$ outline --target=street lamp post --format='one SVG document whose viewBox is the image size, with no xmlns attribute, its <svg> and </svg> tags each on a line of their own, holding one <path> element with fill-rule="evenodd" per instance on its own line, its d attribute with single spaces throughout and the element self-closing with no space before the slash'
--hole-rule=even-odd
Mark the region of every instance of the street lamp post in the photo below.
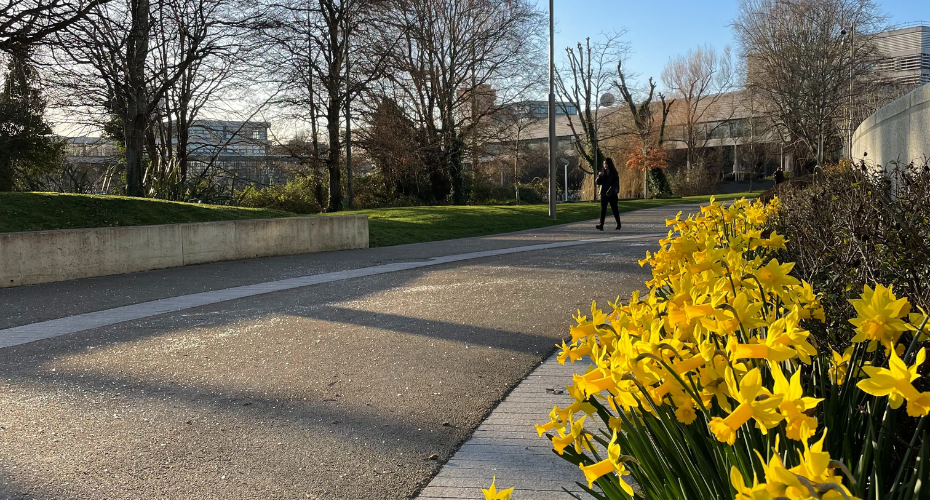
<svg viewBox="0 0 930 500">
<path fill-rule="evenodd" d="M 555 110 L 554 77 L 554 0 L 549 0 L 549 75 L 548 114 L 548 129 L 549 135 L 548 139 L 549 157 L 549 215 L 551 219 L 556 219 L 556 201 L 555 199 L 557 191 L 556 180 L 556 161 Z"/>
</svg>

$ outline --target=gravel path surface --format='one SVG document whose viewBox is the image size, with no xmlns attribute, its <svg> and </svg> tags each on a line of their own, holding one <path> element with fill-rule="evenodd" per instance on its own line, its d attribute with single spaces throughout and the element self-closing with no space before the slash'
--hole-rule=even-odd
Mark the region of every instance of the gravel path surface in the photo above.
<svg viewBox="0 0 930 500">
<path fill-rule="evenodd" d="M 617 241 L 482 258 L 310 286 L 207 305 L 0 349 L 0 498 L 96 499 L 151 498 L 203 499 L 214 498 L 404 499 L 413 498 L 505 395 L 554 350 L 554 344 L 566 335 L 573 311 L 628 295 L 648 277 L 636 262 L 655 242 L 643 242 Z M 391 248 L 229 263 L 4 290 L 0 295 L 2 329 L 145 301 L 317 273 L 361 268 L 384 263 L 545 242 L 605 237 L 588 223 L 497 236 Z M 624 214 L 624 234 L 664 232 L 663 220 L 681 208 L 672 207 Z"/>
</svg>

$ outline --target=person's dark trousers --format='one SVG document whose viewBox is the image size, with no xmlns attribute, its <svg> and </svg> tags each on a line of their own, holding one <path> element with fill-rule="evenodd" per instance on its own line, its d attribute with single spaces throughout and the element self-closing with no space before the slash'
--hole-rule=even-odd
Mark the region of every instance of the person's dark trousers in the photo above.
<svg viewBox="0 0 930 500">
<path fill-rule="evenodd" d="M 609 204 L 618 227 L 622 224 L 619 217 L 618 202 L 618 196 L 602 196 L 601 201 L 601 208 L 600 225 L 603 226 L 606 216 L 607 205 Z"/>
</svg>

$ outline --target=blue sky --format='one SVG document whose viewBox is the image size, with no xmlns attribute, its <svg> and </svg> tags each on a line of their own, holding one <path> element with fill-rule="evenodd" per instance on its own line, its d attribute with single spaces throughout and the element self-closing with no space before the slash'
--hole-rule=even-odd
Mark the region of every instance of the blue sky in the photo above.
<svg viewBox="0 0 930 500">
<path fill-rule="evenodd" d="M 627 29 L 626 39 L 632 46 L 633 54 L 623 65 L 640 74 L 643 82 L 651 75 L 659 82 L 662 70 L 670 57 L 706 42 L 719 49 L 728 44 L 735 45 L 729 24 L 736 15 L 739 0 L 554 0 L 556 25 L 555 47 L 557 60 L 567 46 L 573 46 L 589 35 L 593 39 L 601 32 L 622 29 Z M 890 25 L 923 21 L 930 25 L 930 0 L 876 0 L 881 10 L 887 15 Z M 547 10 L 548 0 L 539 0 L 539 7 Z"/>
</svg>

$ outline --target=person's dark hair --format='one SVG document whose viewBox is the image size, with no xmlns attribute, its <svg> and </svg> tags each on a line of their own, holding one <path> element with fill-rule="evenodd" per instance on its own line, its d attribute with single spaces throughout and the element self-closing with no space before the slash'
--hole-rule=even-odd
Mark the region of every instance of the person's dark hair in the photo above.
<svg viewBox="0 0 930 500">
<path fill-rule="evenodd" d="M 613 173 L 617 173 L 617 170 L 612 159 L 613 158 L 607 157 L 604 161 L 609 171 Z"/>
</svg>

